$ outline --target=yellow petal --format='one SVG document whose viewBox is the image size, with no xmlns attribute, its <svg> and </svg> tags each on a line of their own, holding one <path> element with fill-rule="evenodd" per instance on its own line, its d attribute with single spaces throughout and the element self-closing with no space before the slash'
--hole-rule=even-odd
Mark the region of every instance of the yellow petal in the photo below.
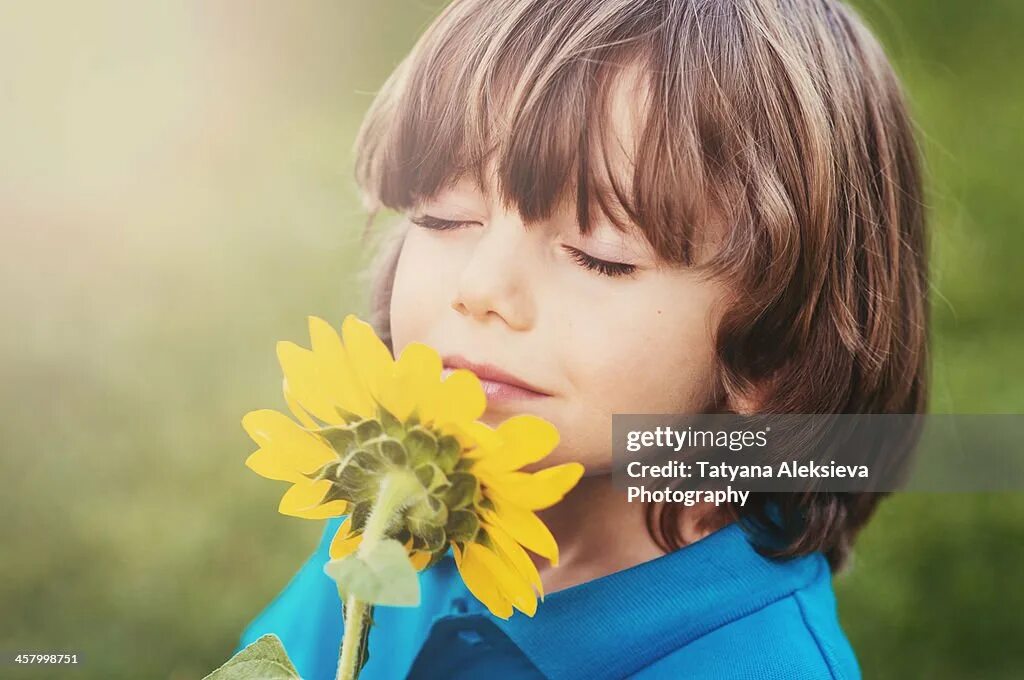
<svg viewBox="0 0 1024 680">
<path fill-rule="evenodd" d="M 395 378 L 380 396 L 381 403 L 400 420 L 405 421 L 418 405 L 434 403 L 436 399 L 436 393 L 439 387 L 442 364 L 440 357 L 434 349 L 422 343 L 413 342 L 404 347 L 395 365 Z"/>
<path fill-rule="evenodd" d="M 464 561 L 479 561 L 487 571 L 491 573 L 502 595 L 509 600 L 515 608 L 532 617 L 536 613 L 537 601 L 536 596 L 530 584 L 505 560 L 489 548 L 479 543 L 471 543 L 466 546 Z"/>
<path fill-rule="evenodd" d="M 483 470 L 478 474 L 486 487 L 490 487 L 508 501 L 525 508 L 533 510 L 547 508 L 560 501 L 568 491 L 572 489 L 583 475 L 584 469 L 580 463 L 571 462 L 544 469 L 534 473 L 515 472 L 493 473 Z"/>
<path fill-rule="evenodd" d="M 410 560 L 414 568 L 418 571 L 424 570 L 431 558 L 431 553 L 423 551 L 414 551 L 410 556 Z"/>
<path fill-rule="evenodd" d="M 292 413 L 303 426 L 309 429 L 317 429 L 320 427 L 301 406 L 292 394 L 288 386 L 287 378 L 282 380 L 282 391 L 287 405 Z"/>
<path fill-rule="evenodd" d="M 387 390 L 394 379 L 394 361 L 388 348 L 376 334 L 371 325 L 352 314 L 348 314 L 342 322 L 342 332 L 345 348 L 354 371 L 373 396 L 378 399 L 382 392 Z"/>
<path fill-rule="evenodd" d="M 349 507 L 347 502 L 343 500 L 335 500 L 315 506 L 306 510 L 297 510 L 290 514 L 293 516 L 308 519 L 325 519 L 344 515 L 349 512 Z"/>
<path fill-rule="evenodd" d="M 479 601 L 483 603 L 494 616 L 507 620 L 514 612 L 511 603 L 502 593 L 494 576 L 473 550 L 473 546 L 482 547 L 472 543 L 466 545 L 466 553 L 461 552 L 457 544 L 452 544 L 456 564 L 461 577 L 469 590 Z"/>
<path fill-rule="evenodd" d="M 494 471 L 512 471 L 543 459 L 556 447 L 559 441 L 559 434 L 555 426 L 542 418 L 527 414 L 521 414 L 507 419 L 498 425 L 496 432 L 500 441 L 499 446 L 493 450 L 487 450 L 485 455 L 481 457 L 481 464 Z"/>
<path fill-rule="evenodd" d="M 340 559 L 350 554 L 356 550 L 362 541 L 362 535 L 349 536 L 351 524 L 350 518 L 346 518 L 339 527 L 329 547 L 329 554 L 332 559 Z"/>
<path fill-rule="evenodd" d="M 517 541 L 496 524 L 483 523 L 488 535 L 492 540 L 500 556 L 504 559 L 518 572 L 520 576 L 536 588 L 541 598 L 544 596 L 543 585 L 536 567 L 533 561 Z"/>
<path fill-rule="evenodd" d="M 492 495 L 490 499 L 495 507 L 495 511 L 482 510 L 482 514 L 485 520 L 500 527 L 513 539 L 535 553 L 548 559 L 554 567 L 558 565 L 558 547 L 556 541 L 547 527 L 532 511 L 515 505 Z"/>
<path fill-rule="evenodd" d="M 303 479 L 303 475 L 288 461 L 282 456 L 274 454 L 266 449 L 260 448 L 251 454 L 244 463 L 247 467 L 263 477 L 274 480 L 294 482 Z"/>
<path fill-rule="evenodd" d="M 329 480 L 323 480 L 313 481 L 305 479 L 296 483 L 285 493 L 280 502 L 278 509 L 280 513 L 288 515 L 302 517 L 301 513 L 312 509 L 318 506 L 332 485 Z"/>
<path fill-rule="evenodd" d="M 403 545 L 409 555 L 410 561 L 415 569 L 419 571 L 426 567 L 430 560 L 432 553 L 423 551 L 415 551 L 412 549 L 413 543 L 413 539 L 411 538 Z"/>
<path fill-rule="evenodd" d="M 296 423 L 280 412 L 265 409 L 249 412 L 243 417 L 242 424 L 249 435 L 261 448 L 262 452 L 254 462 L 267 471 L 278 471 L 288 469 L 304 473 L 314 472 L 326 463 L 337 458 L 335 452 L 319 437 L 299 427 Z M 287 479 L 291 481 L 291 477 L 270 477 L 276 479 Z M 259 469 L 253 468 L 259 475 L 264 473 Z"/>
<path fill-rule="evenodd" d="M 449 434 L 456 437 L 462 447 L 469 450 L 463 454 L 468 458 L 482 458 L 500 445 L 500 441 L 495 430 L 484 423 L 475 420 L 463 422 L 450 422 L 441 424 L 437 427 L 445 434 Z"/>
<path fill-rule="evenodd" d="M 456 369 L 438 386 L 435 398 L 432 403 L 425 404 L 422 416 L 424 421 L 431 421 L 435 423 L 474 421 L 481 417 L 486 409 L 486 397 L 479 379 L 476 375 L 467 369 Z"/>
<path fill-rule="evenodd" d="M 288 341 L 277 342 L 277 355 L 287 383 L 287 389 L 294 401 L 313 416 L 325 423 L 336 425 L 345 422 L 336 408 L 336 401 L 330 391 L 321 369 L 313 352 Z"/>
<path fill-rule="evenodd" d="M 309 316 L 308 322 L 313 354 L 315 358 L 319 376 L 325 387 L 325 392 L 336 406 L 366 418 L 374 417 L 376 413 L 376 405 L 370 392 L 355 370 L 338 334 L 329 323 L 319 317 Z"/>
</svg>

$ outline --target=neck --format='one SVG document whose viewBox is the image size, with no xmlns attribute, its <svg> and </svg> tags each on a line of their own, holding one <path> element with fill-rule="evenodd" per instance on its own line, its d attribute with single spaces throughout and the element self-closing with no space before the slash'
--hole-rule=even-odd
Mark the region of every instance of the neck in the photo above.
<svg viewBox="0 0 1024 680">
<path fill-rule="evenodd" d="M 613 487 L 610 474 L 585 476 L 563 500 L 551 508 L 537 513 L 551 531 L 559 547 L 559 567 L 552 567 L 544 560 L 540 560 L 539 569 L 545 592 L 552 592 L 618 571 L 655 558 L 664 554 L 649 535 L 645 521 L 645 504 L 627 502 L 625 492 Z"/>
<path fill-rule="evenodd" d="M 584 477 L 562 501 L 550 508 L 537 513 L 551 531 L 559 547 L 559 564 L 556 568 L 538 558 L 538 568 L 545 591 L 549 593 L 617 572 L 661 556 L 665 553 L 649 534 L 646 521 L 646 504 L 627 502 L 625 490 L 614 488 L 610 473 Z M 699 520 L 714 508 L 697 505 L 682 514 L 681 536 L 686 545 L 699 540 L 711 532 L 700 527 Z"/>
</svg>

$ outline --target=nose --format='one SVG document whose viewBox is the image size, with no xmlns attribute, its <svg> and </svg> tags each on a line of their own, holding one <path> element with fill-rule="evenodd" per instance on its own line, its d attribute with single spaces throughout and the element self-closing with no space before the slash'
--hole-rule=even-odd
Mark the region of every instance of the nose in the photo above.
<svg viewBox="0 0 1024 680">
<path fill-rule="evenodd" d="M 505 215 L 486 224 L 480 236 L 470 250 L 458 279 L 457 287 L 451 305 L 458 313 L 484 321 L 491 316 L 498 317 L 514 330 L 525 330 L 533 325 L 535 312 L 535 303 L 531 289 L 530 272 L 535 270 L 534 263 L 536 256 L 532 251 L 531 235 L 527 233 L 520 219 L 512 215 Z"/>
</svg>

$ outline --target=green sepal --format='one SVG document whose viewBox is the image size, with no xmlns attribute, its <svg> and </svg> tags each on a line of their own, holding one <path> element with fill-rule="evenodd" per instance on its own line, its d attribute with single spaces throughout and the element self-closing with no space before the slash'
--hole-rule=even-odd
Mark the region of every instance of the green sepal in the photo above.
<svg viewBox="0 0 1024 680">
<path fill-rule="evenodd" d="M 362 444 L 383 434 L 383 429 L 381 425 L 377 420 L 371 419 L 367 419 L 354 424 L 350 427 L 355 431 L 357 442 Z"/>
<path fill-rule="evenodd" d="M 345 423 L 353 423 L 361 420 L 361 416 L 355 413 L 341 407 L 335 406 L 334 408 L 337 413 Z"/>
<path fill-rule="evenodd" d="M 431 432 L 421 426 L 417 425 L 410 429 L 402 442 L 409 456 L 412 465 L 416 466 L 429 461 L 433 461 L 437 451 L 437 440 Z"/>
<path fill-rule="evenodd" d="M 440 466 L 432 462 L 426 462 L 416 467 L 414 471 L 419 481 L 428 493 L 439 493 L 446 489 L 449 485 L 449 481 L 446 475 Z"/>
<path fill-rule="evenodd" d="M 362 532 L 368 520 L 373 507 L 373 500 L 366 500 L 354 504 L 350 517 L 351 523 L 350 528 L 350 532 Z"/>
<path fill-rule="evenodd" d="M 328 490 L 321 502 L 322 505 L 332 501 L 343 500 L 348 502 L 352 500 L 347 496 L 346 491 L 333 484 Z"/>
<path fill-rule="evenodd" d="M 395 439 L 389 437 L 380 442 L 380 450 L 383 458 L 392 464 L 398 466 L 406 466 L 408 462 L 408 455 L 403 445 Z"/>
<path fill-rule="evenodd" d="M 454 470 L 459 458 L 461 451 L 461 446 L 456 438 L 451 435 L 443 435 L 438 439 L 436 456 L 435 459 L 437 463 L 447 474 Z"/>
<path fill-rule="evenodd" d="M 452 473 L 448 478 L 450 485 L 442 494 L 442 498 L 450 510 L 466 508 L 473 504 L 477 494 L 478 480 L 474 475 L 466 472 L 457 471 Z"/>
<path fill-rule="evenodd" d="M 383 427 L 384 433 L 393 438 L 399 439 L 405 434 L 405 429 L 403 425 L 391 412 L 381 405 L 378 405 L 377 410 L 378 417 Z"/>
<path fill-rule="evenodd" d="M 470 510 L 463 509 L 459 510 L 454 510 L 450 512 L 445 528 L 448 539 L 460 543 L 467 543 L 475 540 L 480 529 L 480 523 L 476 513 Z"/>
<path fill-rule="evenodd" d="M 313 476 L 307 475 L 306 476 L 316 480 L 328 479 L 335 482 L 342 463 L 336 460 L 328 463 L 321 467 Z"/>
<path fill-rule="evenodd" d="M 356 444 L 356 435 L 348 426 L 333 426 L 322 429 L 317 432 L 340 456 L 344 457 L 349 451 L 352 446 Z"/>
<path fill-rule="evenodd" d="M 350 596 L 367 603 L 391 606 L 417 606 L 420 601 L 419 579 L 403 545 L 394 539 L 382 539 L 369 550 L 361 549 L 339 560 L 330 560 L 324 567 L 324 572 L 336 581 L 339 594 L 343 600 Z"/>
<path fill-rule="evenodd" d="M 477 543 L 495 552 L 500 552 L 500 550 L 485 527 L 481 526 L 474 540 Z"/>
<path fill-rule="evenodd" d="M 356 464 L 349 464 L 341 468 L 334 483 L 342 497 L 356 504 L 371 501 L 375 495 L 379 486 L 377 473 L 367 470 Z"/>
<path fill-rule="evenodd" d="M 414 538 L 419 540 L 415 541 L 417 549 L 433 552 L 441 548 L 446 543 L 446 533 L 443 525 L 439 525 L 420 520 L 409 518 L 407 523 Z"/>
<path fill-rule="evenodd" d="M 354 450 L 346 459 L 343 465 L 345 470 L 353 465 L 367 472 L 376 474 L 384 471 L 387 467 L 387 463 L 381 455 L 377 440 L 373 441 L 364 443 L 361 448 Z"/>
<path fill-rule="evenodd" d="M 426 496 L 410 507 L 406 515 L 407 520 L 417 520 L 443 527 L 446 523 L 448 518 L 448 509 L 443 502 L 436 497 L 432 496 Z M 416 530 L 411 529 L 414 534 Z"/>
</svg>

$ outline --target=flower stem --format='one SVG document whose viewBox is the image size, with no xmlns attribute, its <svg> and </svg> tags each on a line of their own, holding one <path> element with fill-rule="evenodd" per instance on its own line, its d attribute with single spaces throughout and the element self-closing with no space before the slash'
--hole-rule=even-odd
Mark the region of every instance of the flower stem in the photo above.
<svg viewBox="0 0 1024 680">
<path fill-rule="evenodd" d="M 367 520 L 356 556 L 366 555 L 384 538 L 399 512 L 409 505 L 415 494 L 423 489 L 414 474 L 403 469 L 398 469 L 383 475 L 374 504 Z M 337 680 L 354 680 L 358 676 L 368 611 L 371 604 L 350 596 L 345 602 L 345 612 L 344 631 L 336 677 Z"/>
<path fill-rule="evenodd" d="M 353 680 L 357 677 L 361 654 L 363 629 L 366 624 L 365 615 L 369 607 L 366 603 L 360 601 L 354 597 L 349 597 L 346 601 L 344 609 L 345 613 L 344 632 L 336 676 L 337 680 Z"/>
</svg>

